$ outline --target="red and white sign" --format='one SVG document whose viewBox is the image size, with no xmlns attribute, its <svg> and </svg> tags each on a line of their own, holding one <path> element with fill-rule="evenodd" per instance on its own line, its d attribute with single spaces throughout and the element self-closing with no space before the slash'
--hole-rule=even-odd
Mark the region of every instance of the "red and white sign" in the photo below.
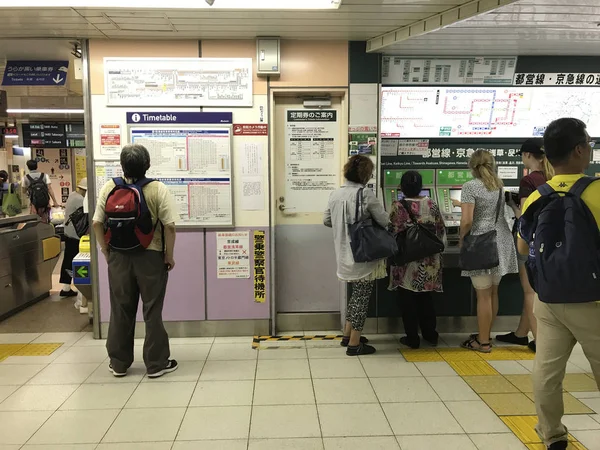
<svg viewBox="0 0 600 450">
<path fill-rule="evenodd" d="M 117 124 L 102 124 L 100 127 L 100 156 L 106 158 L 114 158 L 119 156 L 121 151 L 121 126 Z"/>
<path fill-rule="evenodd" d="M 233 134 L 236 136 L 268 136 L 268 124 L 234 124 L 233 129 Z"/>
</svg>

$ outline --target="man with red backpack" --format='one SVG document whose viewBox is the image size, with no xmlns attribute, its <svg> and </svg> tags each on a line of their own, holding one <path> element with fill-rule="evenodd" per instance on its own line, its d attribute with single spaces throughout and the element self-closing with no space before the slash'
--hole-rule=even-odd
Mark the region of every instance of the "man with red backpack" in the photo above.
<svg viewBox="0 0 600 450">
<path fill-rule="evenodd" d="M 134 360 L 134 335 L 137 309 L 140 295 L 142 300 L 145 325 L 145 338 L 143 356 L 149 378 L 157 378 L 178 368 L 177 362 L 170 358 L 169 338 L 162 321 L 162 312 L 169 272 L 174 268 L 175 221 L 179 218 L 172 196 L 165 184 L 145 177 L 150 165 L 150 154 L 143 145 L 127 145 L 122 150 L 120 160 L 124 177 L 108 181 L 100 191 L 93 220 L 93 229 L 98 242 L 107 261 L 110 291 L 111 315 L 106 347 L 110 358 L 109 371 L 116 377 L 124 377 Z"/>
<path fill-rule="evenodd" d="M 590 165 L 592 149 L 595 145 L 581 120 L 563 117 L 550 123 L 544 134 L 544 145 L 547 157 L 555 170 L 555 176 L 531 194 L 523 205 L 523 214 L 519 221 L 519 253 L 528 256 L 526 267 L 529 280 L 538 297 L 535 301 L 534 312 L 538 326 L 536 345 L 537 349 L 533 377 L 535 403 L 539 421 L 536 431 L 549 450 L 563 450 L 568 448 L 568 430 L 561 421 L 564 413 L 563 382 L 568 361 L 575 344 L 579 342 L 589 362 L 597 384 L 600 389 L 600 180 L 585 176 L 584 172 Z"/>
</svg>

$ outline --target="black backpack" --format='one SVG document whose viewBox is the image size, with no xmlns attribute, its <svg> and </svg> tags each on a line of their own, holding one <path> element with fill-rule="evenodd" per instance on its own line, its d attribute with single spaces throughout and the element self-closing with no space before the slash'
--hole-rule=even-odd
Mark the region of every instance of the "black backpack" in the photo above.
<svg viewBox="0 0 600 450">
<path fill-rule="evenodd" d="M 50 197 L 49 193 L 48 186 L 45 179 L 45 175 L 46 174 L 42 173 L 39 178 L 35 179 L 28 174 L 27 177 L 29 181 L 29 185 L 28 189 L 30 201 L 33 206 L 38 209 L 43 208 L 47 208 L 50 203 Z"/>
<path fill-rule="evenodd" d="M 569 192 L 556 191 L 546 183 L 538 188 L 541 198 L 531 204 L 520 219 L 519 224 L 520 236 L 529 243 L 529 256 L 526 267 L 530 283 L 542 302 L 549 303 L 586 303 L 600 300 L 600 233 L 597 222 L 588 207 L 581 198 L 583 191 L 598 178 L 584 177 L 575 183 Z"/>
</svg>

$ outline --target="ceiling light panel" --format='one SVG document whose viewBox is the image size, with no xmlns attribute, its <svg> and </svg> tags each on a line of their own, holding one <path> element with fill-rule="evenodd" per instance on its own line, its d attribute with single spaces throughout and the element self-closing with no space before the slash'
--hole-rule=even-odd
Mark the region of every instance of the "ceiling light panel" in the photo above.
<svg viewBox="0 0 600 450">
<path fill-rule="evenodd" d="M 280 10 L 284 9 L 293 10 L 309 9 L 318 10 L 339 8 L 342 0 L 215 0 L 211 3 L 199 0 L 173 0 L 167 4 L 170 9 L 230 9 L 249 10 L 253 9 L 264 10 Z M 52 7 L 57 8 L 114 8 L 165 9 L 165 0 L 130 0 L 126 2 L 119 0 L 52 0 Z M 17 4 L 20 9 L 32 7 L 41 8 L 49 6 L 47 0 L 22 0 Z M 16 7 L 15 1 L 0 0 L 0 8 Z"/>
</svg>

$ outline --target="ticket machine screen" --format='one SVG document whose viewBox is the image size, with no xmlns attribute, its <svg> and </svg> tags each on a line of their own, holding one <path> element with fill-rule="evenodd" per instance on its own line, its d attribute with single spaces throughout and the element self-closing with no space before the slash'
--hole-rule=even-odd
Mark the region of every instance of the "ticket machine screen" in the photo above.
<svg viewBox="0 0 600 450">
<path fill-rule="evenodd" d="M 423 189 L 419 194 L 419 196 L 424 197 L 430 197 L 431 195 L 431 189 Z M 397 197 L 398 201 L 400 201 L 404 199 L 405 197 L 403 192 L 399 190 L 397 192 Z"/>
<path fill-rule="evenodd" d="M 461 197 L 462 189 L 450 189 L 449 192 L 451 200 L 456 200 L 460 202 L 461 201 Z M 452 210 L 451 208 L 452 213 L 459 213 L 461 212 L 461 208 L 452 206 Z"/>
</svg>

